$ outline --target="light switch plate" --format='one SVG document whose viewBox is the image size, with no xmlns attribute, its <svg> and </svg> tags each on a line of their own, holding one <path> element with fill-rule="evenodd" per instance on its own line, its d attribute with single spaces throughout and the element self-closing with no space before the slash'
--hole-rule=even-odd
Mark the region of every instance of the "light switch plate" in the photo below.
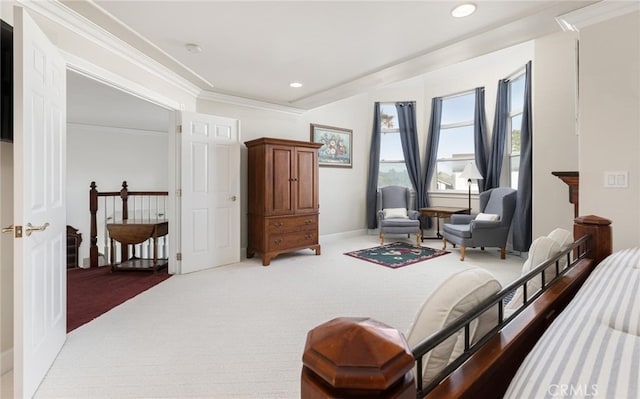
<svg viewBox="0 0 640 399">
<path fill-rule="evenodd" d="M 604 187 L 609 188 L 628 188 L 628 171 L 608 171 L 604 173 Z"/>
</svg>

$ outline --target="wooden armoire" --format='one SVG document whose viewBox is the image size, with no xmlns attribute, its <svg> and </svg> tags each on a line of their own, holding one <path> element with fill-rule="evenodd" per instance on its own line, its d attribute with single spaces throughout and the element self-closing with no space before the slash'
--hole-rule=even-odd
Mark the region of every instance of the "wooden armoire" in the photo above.
<svg viewBox="0 0 640 399">
<path fill-rule="evenodd" d="M 321 251 L 318 239 L 319 190 L 318 150 L 323 144 L 272 138 L 261 138 L 245 142 L 248 149 L 248 234 L 247 257 L 251 258 L 257 253 L 262 259 L 264 267 L 270 264 L 271 259 L 280 254 L 307 248 L 314 250 L 317 256 Z"/>
</svg>

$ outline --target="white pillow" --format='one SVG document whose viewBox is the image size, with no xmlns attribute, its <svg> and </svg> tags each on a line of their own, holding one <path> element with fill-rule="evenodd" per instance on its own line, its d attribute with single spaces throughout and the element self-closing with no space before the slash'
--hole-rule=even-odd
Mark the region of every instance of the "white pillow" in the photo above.
<svg viewBox="0 0 640 399">
<path fill-rule="evenodd" d="M 573 234 L 565 229 L 560 228 L 556 228 L 550 233 L 549 233 L 548 237 L 556 241 L 560 246 L 560 250 L 562 251 L 568 248 L 573 242 Z"/>
<path fill-rule="evenodd" d="M 549 259 L 559 254 L 560 250 L 560 245 L 554 240 L 548 237 L 542 236 L 533 241 L 529 249 L 528 258 L 523 265 L 522 271 L 522 275 L 524 275 Z M 507 317 L 515 310 L 522 306 L 523 302 L 523 290 L 519 287 L 513 297 L 505 307 Z M 527 298 L 529 298 L 541 288 L 541 277 L 538 275 L 527 283 Z M 555 277 L 555 264 L 551 264 L 544 272 L 545 276 L 545 282 L 548 282 Z"/>
<path fill-rule="evenodd" d="M 406 338 L 410 347 L 414 347 L 429 336 L 457 319 L 464 313 L 474 308 L 488 297 L 498 292 L 501 288 L 500 283 L 487 271 L 481 268 L 473 267 L 455 273 L 442 283 L 423 303 L 409 329 Z M 443 342 L 423 357 L 423 384 L 428 384 L 444 367 L 461 354 L 464 349 L 464 328 Z M 473 343 L 492 328 L 497 325 L 498 315 L 496 307 L 495 311 L 488 311 L 470 324 L 470 339 Z"/>
<path fill-rule="evenodd" d="M 565 229 L 560 228 L 556 228 L 547 236 L 559 243 L 560 251 L 566 250 L 573 242 L 573 234 Z M 567 265 L 567 257 L 563 256 L 559 261 L 560 269 L 563 270 Z"/>
<path fill-rule="evenodd" d="M 408 218 L 407 214 L 407 210 L 404 208 L 387 208 L 383 210 L 384 218 Z"/>
<path fill-rule="evenodd" d="M 496 214 L 480 213 L 476 216 L 475 220 L 488 221 L 496 221 L 500 219 L 500 216 Z"/>
</svg>

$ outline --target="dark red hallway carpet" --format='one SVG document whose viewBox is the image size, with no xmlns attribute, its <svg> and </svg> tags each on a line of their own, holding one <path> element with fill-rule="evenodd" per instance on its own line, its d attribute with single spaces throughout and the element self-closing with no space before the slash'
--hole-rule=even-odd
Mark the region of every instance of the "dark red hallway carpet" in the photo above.
<svg viewBox="0 0 640 399">
<path fill-rule="evenodd" d="M 107 265 L 103 267 L 86 269 L 71 269 L 67 271 L 67 333 L 94 319 L 102 314 L 167 279 L 171 276 L 165 267 L 156 274 L 150 271 L 120 271 L 112 273 Z"/>
</svg>

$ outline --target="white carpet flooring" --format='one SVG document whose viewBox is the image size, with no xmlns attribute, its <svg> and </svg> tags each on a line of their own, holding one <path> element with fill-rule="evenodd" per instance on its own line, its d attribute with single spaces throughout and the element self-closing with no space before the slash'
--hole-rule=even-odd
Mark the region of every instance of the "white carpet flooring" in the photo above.
<svg viewBox="0 0 640 399">
<path fill-rule="evenodd" d="M 171 278 L 70 333 L 66 343 L 36 394 L 37 398 L 295 398 L 300 398 L 301 358 L 308 330 L 337 316 L 368 316 L 405 332 L 422 302 L 451 272 L 477 265 L 488 270 L 504 285 L 520 275 L 523 258 L 510 254 L 501 262 L 497 249 L 468 249 L 465 262 L 459 262 L 459 249 L 450 249 L 453 253 L 395 270 L 343 255 L 349 251 L 376 246 L 379 239 L 375 236 L 361 235 L 321 241 L 323 255 L 319 256 L 308 250 L 280 256 L 274 259 L 269 267 L 263 267 L 259 258 L 247 259 L 240 263 Z M 441 241 L 425 240 L 424 245 L 440 249 Z"/>
</svg>

